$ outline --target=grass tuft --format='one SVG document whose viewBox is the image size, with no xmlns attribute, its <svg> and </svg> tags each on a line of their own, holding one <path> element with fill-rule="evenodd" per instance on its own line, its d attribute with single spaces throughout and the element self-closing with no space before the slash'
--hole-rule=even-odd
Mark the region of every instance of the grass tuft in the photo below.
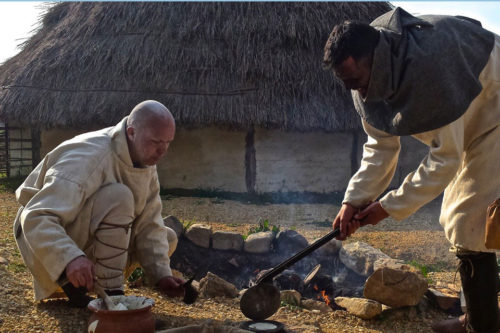
<svg viewBox="0 0 500 333">
<path fill-rule="evenodd" d="M 280 225 L 271 225 L 268 219 L 262 220 L 264 221 L 259 220 L 259 224 L 255 227 L 251 227 L 247 235 L 247 236 L 254 233 L 262 232 L 271 231 L 276 234 L 280 231 Z"/>
<path fill-rule="evenodd" d="M 12 193 L 21 185 L 25 178 L 26 177 L 6 177 L 6 175 L 2 173 L 1 175 L 0 173 L 0 192 L 5 192 Z"/>
</svg>

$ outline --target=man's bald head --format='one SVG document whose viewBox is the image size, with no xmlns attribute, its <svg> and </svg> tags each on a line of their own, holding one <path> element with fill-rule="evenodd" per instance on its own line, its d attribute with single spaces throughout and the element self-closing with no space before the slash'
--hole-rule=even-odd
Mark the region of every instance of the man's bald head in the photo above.
<svg viewBox="0 0 500 333">
<path fill-rule="evenodd" d="M 151 100 L 147 100 L 136 105 L 130 114 L 127 120 L 127 136 L 130 156 L 134 166 L 143 167 L 157 164 L 159 160 L 166 152 L 171 141 L 173 141 L 175 133 L 175 121 L 169 110 L 162 104 L 156 101 Z"/>
<path fill-rule="evenodd" d="M 151 122 L 160 121 L 171 122 L 175 128 L 175 121 L 172 115 L 168 109 L 161 103 L 153 100 L 146 100 L 136 105 L 131 112 L 128 118 L 127 122 L 127 126 L 132 126 L 136 128 L 140 128 L 145 125 L 149 124 Z"/>
</svg>

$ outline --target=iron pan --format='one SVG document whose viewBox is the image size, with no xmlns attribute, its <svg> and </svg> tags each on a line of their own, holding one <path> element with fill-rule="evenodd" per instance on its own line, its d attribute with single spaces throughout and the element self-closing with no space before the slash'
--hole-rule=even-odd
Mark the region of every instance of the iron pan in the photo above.
<svg viewBox="0 0 500 333">
<path fill-rule="evenodd" d="M 276 312 L 280 305 L 280 292 L 272 283 L 260 283 L 247 289 L 240 299 L 240 309 L 245 316 L 255 321 L 262 321 L 271 316 Z"/>
<path fill-rule="evenodd" d="M 240 300 L 240 309 L 245 316 L 256 321 L 261 321 L 271 316 L 276 312 L 280 305 L 280 291 L 273 284 L 273 278 L 280 273 L 309 254 L 340 234 L 339 228 L 332 231 L 304 249 L 275 267 L 260 278 L 255 285 L 249 288 L 242 296 Z"/>
</svg>

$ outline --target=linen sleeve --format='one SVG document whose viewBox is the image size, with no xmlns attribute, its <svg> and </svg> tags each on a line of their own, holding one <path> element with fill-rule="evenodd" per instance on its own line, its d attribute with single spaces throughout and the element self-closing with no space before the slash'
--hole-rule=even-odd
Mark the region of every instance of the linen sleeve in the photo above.
<svg viewBox="0 0 500 333">
<path fill-rule="evenodd" d="M 26 204 L 20 217 L 22 229 L 27 243 L 36 257 L 41 263 L 53 281 L 56 281 L 64 270 L 69 262 L 79 256 L 85 255 L 83 251 L 79 249 L 76 243 L 66 233 L 65 228 L 75 220 L 85 200 L 85 193 L 81 186 L 74 182 L 60 177 L 52 176 L 46 176 L 44 185 Z"/>
<path fill-rule="evenodd" d="M 444 190 L 454 177 L 460 165 L 464 148 L 464 142 L 463 119 L 460 118 L 454 122 L 439 129 L 423 133 L 432 137 L 429 152 L 415 171 L 408 174 L 399 188 L 395 190 L 388 192 L 384 197 L 380 199 L 380 203 L 390 216 L 398 220 L 404 219 L 435 198 Z"/>
<path fill-rule="evenodd" d="M 363 155 L 359 169 L 351 178 L 344 196 L 343 203 L 349 203 L 355 207 L 362 207 L 379 197 L 391 182 L 396 170 L 400 148 L 400 138 L 376 129 L 363 120 L 363 128 L 368 136 L 368 140 L 363 147 Z"/>
<path fill-rule="evenodd" d="M 161 199 L 159 193 L 159 183 L 156 175 L 153 181 L 152 189 L 148 197 L 147 203 L 143 212 L 135 221 L 134 241 L 134 245 L 140 265 L 144 268 L 146 274 L 154 286 L 162 277 L 172 275 L 168 254 L 169 246 L 167 238 L 167 230 L 164 225 L 161 215 L 162 205 Z"/>
</svg>

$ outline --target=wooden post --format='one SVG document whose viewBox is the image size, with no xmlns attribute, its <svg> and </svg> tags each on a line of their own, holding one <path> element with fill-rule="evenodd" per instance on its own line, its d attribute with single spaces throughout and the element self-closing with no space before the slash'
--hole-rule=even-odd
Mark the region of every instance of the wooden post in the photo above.
<svg viewBox="0 0 500 333">
<path fill-rule="evenodd" d="M 255 131 L 253 125 L 248 132 L 245 139 L 246 143 L 245 149 L 245 176 L 247 192 L 251 194 L 255 194 L 256 176 L 256 153 L 254 143 L 254 139 Z"/>
<path fill-rule="evenodd" d="M 32 153 L 32 169 L 34 169 L 38 164 L 41 160 L 40 157 L 41 137 L 40 133 L 40 128 L 36 127 L 32 127 L 31 130 L 31 137 L 32 143 L 31 141 Z"/>
</svg>

